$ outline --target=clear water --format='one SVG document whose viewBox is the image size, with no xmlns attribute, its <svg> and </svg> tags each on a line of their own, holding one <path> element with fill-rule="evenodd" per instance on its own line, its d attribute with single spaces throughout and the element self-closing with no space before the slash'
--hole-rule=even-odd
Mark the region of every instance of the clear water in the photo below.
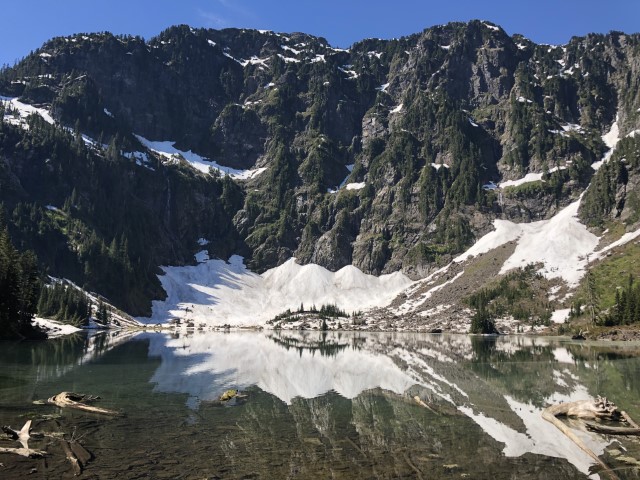
<svg viewBox="0 0 640 480">
<path fill-rule="evenodd" d="M 541 409 L 551 403 L 606 395 L 636 419 L 640 419 L 640 344 L 578 343 L 559 339 L 514 337 L 490 338 L 423 334 L 286 332 L 196 333 L 175 335 L 152 333 L 79 336 L 39 343 L 0 343 L 0 424 L 20 428 L 27 418 L 33 418 L 35 431 L 62 432 L 77 439 L 93 456 L 81 478 L 182 478 L 186 479 L 241 478 L 359 478 L 583 479 L 599 468 L 554 426 L 541 419 Z M 56 438 L 33 439 L 28 446 L 48 450 L 47 459 L 28 459 L 0 453 L 0 478 L 73 478 L 73 473 Z M 639 478 L 640 445 L 635 439 L 610 437 L 589 433 L 578 423 L 572 424 L 583 441 L 623 478 Z M 98 406 L 120 410 L 125 415 L 115 418 L 32 404 L 62 391 L 71 391 L 101 396 Z M 216 400 L 227 388 L 239 388 L 247 394 L 246 399 L 223 405 Z M 1 440 L 0 447 L 18 446 L 9 440 Z M 416 395 L 427 407 L 418 405 Z"/>
</svg>

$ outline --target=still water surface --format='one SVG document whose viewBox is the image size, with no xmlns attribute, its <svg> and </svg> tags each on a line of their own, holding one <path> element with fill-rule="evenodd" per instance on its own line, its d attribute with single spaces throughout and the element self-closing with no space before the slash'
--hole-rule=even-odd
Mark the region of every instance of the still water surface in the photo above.
<svg viewBox="0 0 640 480">
<path fill-rule="evenodd" d="M 640 344 L 578 343 L 559 339 L 516 337 L 483 338 L 470 336 L 380 333 L 265 332 L 168 334 L 114 332 L 90 337 L 76 336 L 40 343 L 0 344 L 0 424 L 19 428 L 27 418 L 34 418 L 34 430 L 61 431 L 76 438 L 94 455 L 81 478 L 182 478 L 187 479 L 226 478 L 370 478 L 571 479 L 598 478 L 592 460 L 558 430 L 540 417 L 543 408 L 552 403 L 606 395 L 638 420 L 640 416 Z M 0 478 L 72 478 L 73 474 L 55 440 L 32 440 L 29 447 L 47 449 L 51 455 L 43 461 L 0 454 Z M 577 424 L 579 436 L 622 478 L 640 478 L 634 459 L 640 458 L 640 444 L 632 439 L 618 439 L 581 431 Z M 32 404 L 33 400 L 47 398 L 64 390 L 102 396 L 98 406 L 120 410 L 125 416 L 112 418 Z M 221 405 L 218 396 L 228 388 L 239 388 L 248 395 L 244 401 Z M 0 446 L 18 446 L 2 440 Z M 416 396 L 428 406 L 417 405 Z"/>
</svg>

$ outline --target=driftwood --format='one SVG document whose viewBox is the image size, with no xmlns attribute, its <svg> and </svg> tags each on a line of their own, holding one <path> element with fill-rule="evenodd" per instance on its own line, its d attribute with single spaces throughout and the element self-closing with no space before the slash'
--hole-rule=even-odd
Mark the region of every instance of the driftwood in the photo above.
<svg viewBox="0 0 640 480">
<path fill-rule="evenodd" d="M 37 450 L 33 449 L 20 447 L 21 448 L 10 448 L 0 447 L 0 454 L 3 453 L 16 454 L 25 457 L 34 458 L 39 457 L 43 457 L 47 455 L 47 452 L 41 450 Z"/>
<path fill-rule="evenodd" d="M 47 403 L 55 405 L 64 408 L 70 408 L 92 413 L 114 416 L 120 415 L 120 413 L 114 410 L 91 406 L 82 402 L 90 402 L 99 398 L 99 397 L 69 392 L 62 392 L 47 399 Z"/>
<path fill-rule="evenodd" d="M 595 401 L 589 400 L 570 402 L 553 405 L 544 409 L 542 413 L 543 418 L 553 424 L 582 450 L 603 468 L 604 472 L 613 480 L 619 480 L 619 477 L 591 450 L 587 447 L 584 443 L 570 428 L 556 417 L 563 416 L 592 420 L 597 419 L 620 420 L 622 414 L 613 403 L 608 401 L 606 398 L 599 397 Z"/>
<path fill-rule="evenodd" d="M 608 434 L 613 435 L 640 435 L 640 428 L 626 427 L 618 427 L 603 425 L 591 422 L 585 422 L 585 424 L 589 430 L 600 433 Z"/>
<path fill-rule="evenodd" d="M 417 404 L 429 410 L 434 413 L 438 413 L 436 411 L 427 404 L 417 395 L 416 394 L 413 398 L 416 404 Z"/>
<path fill-rule="evenodd" d="M 640 425 L 637 424 L 625 411 L 621 411 L 621 414 L 623 418 L 628 422 L 631 427 L 635 428 L 640 429 Z"/>
<path fill-rule="evenodd" d="M 29 419 L 19 431 L 14 430 L 10 427 L 3 425 L 2 430 L 14 440 L 20 442 L 21 446 L 20 448 L 12 448 L 0 447 L 0 453 L 6 453 L 15 454 L 26 457 L 42 457 L 48 454 L 46 452 L 41 450 L 29 449 L 28 442 L 31 437 L 30 434 L 31 425 L 32 421 Z"/>
<path fill-rule="evenodd" d="M 223 393 L 219 398 L 220 403 L 221 402 L 226 402 L 234 398 L 239 399 L 239 400 L 247 398 L 247 395 L 240 392 L 239 390 L 235 389 L 230 389 L 223 392 Z"/>
<path fill-rule="evenodd" d="M 82 466 L 76 455 L 73 452 L 70 447 L 68 442 L 64 439 L 60 439 L 60 444 L 65 453 L 67 460 L 71 463 L 74 473 L 74 475 L 79 476 L 82 472 Z"/>
</svg>

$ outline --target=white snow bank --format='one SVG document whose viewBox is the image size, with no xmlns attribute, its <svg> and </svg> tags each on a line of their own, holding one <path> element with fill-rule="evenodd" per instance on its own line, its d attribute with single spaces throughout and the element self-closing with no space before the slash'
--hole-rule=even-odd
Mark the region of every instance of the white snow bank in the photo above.
<svg viewBox="0 0 640 480">
<path fill-rule="evenodd" d="M 522 234 L 521 225 L 505 220 L 496 219 L 494 222 L 495 229 L 482 237 L 471 247 L 465 252 L 454 259 L 454 262 L 460 263 L 466 260 L 472 256 L 477 256 L 488 252 L 498 247 L 507 243 L 518 239 Z"/>
<path fill-rule="evenodd" d="M 561 309 L 553 312 L 551 317 L 551 321 L 555 323 L 565 323 L 565 322 L 568 318 L 570 311 L 570 309 Z"/>
<path fill-rule="evenodd" d="M 359 190 L 365 187 L 365 182 L 360 182 L 358 183 L 349 183 L 345 185 L 346 190 Z"/>
<path fill-rule="evenodd" d="M 401 103 L 395 107 L 389 111 L 391 112 L 389 113 L 393 114 L 401 112 L 403 108 L 403 103 Z"/>
<path fill-rule="evenodd" d="M 577 214 L 580 201 L 578 200 L 568 206 L 551 219 L 525 224 L 518 224 L 504 220 L 494 220 L 495 230 L 484 236 L 468 250 L 453 261 L 460 262 L 489 251 L 511 241 L 517 240 L 518 244 L 513 254 L 503 265 L 500 273 L 505 273 L 512 269 L 525 266 L 530 263 L 543 263 L 543 267 L 538 271 L 548 278 L 562 278 L 571 286 L 576 286 L 582 278 L 587 261 L 586 256 L 594 251 L 599 241 L 598 237 L 588 231 L 586 227 L 578 221 Z"/>
<path fill-rule="evenodd" d="M 602 160 L 593 163 L 592 168 L 597 171 L 600 167 L 610 159 L 616 146 L 620 139 L 619 134 L 618 119 L 618 115 L 616 115 L 616 121 L 612 125 L 610 129 L 606 134 L 602 136 L 602 140 L 609 149 L 605 155 Z"/>
<path fill-rule="evenodd" d="M 261 174 L 267 168 L 261 168 L 246 170 L 240 170 L 222 166 L 216 162 L 205 158 L 195 153 L 190 150 L 186 152 L 178 149 L 174 146 L 176 142 L 168 141 L 151 141 L 139 135 L 135 135 L 138 140 L 148 149 L 174 162 L 180 156 L 184 158 L 192 167 L 204 173 L 208 173 L 210 168 L 217 170 L 224 174 L 228 174 L 235 179 L 249 179 Z"/>
<path fill-rule="evenodd" d="M 580 199 L 568 206 L 551 219 L 532 223 L 518 225 L 523 231 L 514 253 L 504 264 L 500 273 L 504 273 L 514 268 L 522 267 L 529 263 L 543 263 L 544 267 L 540 271 L 546 278 L 562 278 L 571 286 L 577 286 L 583 275 L 587 261 L 586 256 L 595 250 L 599 242 L 599 238 L 587 230 L 586 226 L 579 222 L 577 216 Z"/>
<path fill-rule="evenodd" d="M 634 240 L 640 236 L 640 229 L 632 232 L 626 233 L 618 240 L 610 244 L 598 251 L 594 253 L 593 259 L 600 259 L 604 257 L 606 253 L 615 248 L 626 244 Z"/>
<path fill-rule="evenodd" d="M 33 321 L 33 324 L 38 326 L 46 332 L 49 338 L 53 338 L 71 334 L 81 331 L 81 329 L 65 323 L 59 322 L 55 320 L 36 317 Z"/>
<path fill-rule="evenodd" d="M 176 317 L 212 325 L 254 326 L 264 325 L 266 321 L 289 308 L 295 310 L 303 303 L 307 306 L 333 304 L 348 312 L 352 312 L 386 305 L 392 301 L 399 292 L 413 282 L 400 272 L 378 277 L 365 274 L 355 267 L 347 266 L 334 273 L 314 264 L 302 266 L 297 264 L 293 258 L 283 264 L 260 275 L 251 272 L 244 266 L 242 257 L 232 256 L 228 263 L 221 260 L 208 260 L 194 266 L 178 267 L 162 267 L 165 274 L 158 277 L 167 295 L 166 301 L 153 301 L 152 317 L 139 319 L 146 323 L 160 323 Z"/>
<path fill-rule="evenodd" d="M 543 174 L 541 173 L 528 173 L 523 178 L 516 180 L 511 180 L 499 183 L 499 187 L 503 188 L 522 185 L 523 184 L 537 181 L 541 181 Z"/>
<path fill-rule="evenodd" d="M 4 104 L 5 108 L 8 107 L 17 111 L 17 116 L 6 114 L 4 121 L 24 128 L 28 126 L 26 121 L 27 117 L 33 114 L 36 114 L 42 117 L 47 123 L 51 124 L 55 123 L 48 110 L 30 105 L 19 101 L 17 97 L 8 97 L 0 96 L 0 102 Z"/>
</svg>

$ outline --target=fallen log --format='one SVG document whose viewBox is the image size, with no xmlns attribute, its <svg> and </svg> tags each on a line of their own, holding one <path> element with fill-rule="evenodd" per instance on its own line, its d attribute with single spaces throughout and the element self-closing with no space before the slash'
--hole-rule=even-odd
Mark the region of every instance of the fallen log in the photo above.
<svg viewBox="0 0 640 480">
<path fill-rule="evenodd" d="M 33 449 L 21 447 L 19 448 L 10 448 L 0 447 L 0 453 L 16 454 L 21 456 L 30 458 L 43 457 L 47 455 L 47 452 L 40 450 Z"/>
<path fill-rule="evenodd" d="M 80 463 L 83 467 L 93 458 L 92 454 L 84 448 L 81 444 L 76 441 L 72 440 L 69 444 L 72 451 L 78 459 Z"/>
<path fill-rule="evenodd" d="M 89 402 L 98 399 L 98 397 L 70 392 L 62 392 L 47 399 L 47 403 L 55 405 L 64 408 L 70 408 L 87 412 L 113 416 L 118 416 L 121 414 L 114 410 L 91 406 L 82 402 Z"/>
<path fill-rule="evenodd" d="M 554 425 L 597 463 L 603 468 L 604 472 L 613 480 L 619 480 L 619 477 L 590 449 L 583 442 L 570 428 L 556 417 L 562 416 L 573 417 L 584 419 L 600 419 L 604 418 L 613 420 L 617 420 L 621 417 L 621 413 L 613 403 L 608 401 L 606 398 L 599 397 L 595 401 L 587 400 L 573 402 L 569 402 L 553 405 L 544 409 L 542 413 L 542 417 Z"/>
<path fill-rule="evenodd" d="M 31 437 L 30 438 L 30 433 L 32 421 L 28 420 L 21 429 L 22 430 L 17 431 L 8 426 L 2 426 L 2 431 L 11 437 L 11 439 L 21 442 L 23 448 L 28 449 L 28 441 Z"/>
<path fill-rule="evenodd" d="M 63 439 L 60 439 L 60 443 L 65 453 L 67 460 L 71 463 L 75 476 L 81 475 L 82 471 L 82 466 L 80 462 L 76 456 L 71 449 L 67 441 Z"/>
<path fill-rule="evenodd" d="M 614 435 L 640 435 L 640 428 L 628 427 L 617 427 L 605 425 L 600 424 L 592 422 L 585 422 L 585 424 L 589 430 L 600 433 Z"/>
<path fill-rule="evenodd" d="M 427 404 L 417 395 L 416 394 L 413 398 L 416 404 L 417 404 L 429 410 L 434 413 L 438 413 L 436 411 Z"/>
<path fill-rule="evenodd" d="M 623 417 L 631 427 L 640 429 L 640 425 L 637 424 L 625 411 L 621 411 L 621 414 Z"/>
<path fill-rule="evenodd" d="M 554 417 L 563 416 L 585 419 L 597 419 L 618 420 L 622 417 L 622 413 L 618 410 L 615 404 L 602 397 L 599 397 L 595 400 L 584 400 L 557 404 L 546 408 L 545 411 L 551 413 Z"/>
<path fill-rule="evenodd" d="M 16 448 L 0 447 L 0 453 L 5 453 L 16 454 L 21 456 L 34 458 L 35 457 L 42 457 L 48 454 L 47 452 L 29 448 L 28 443 L 29 439 L 31 438 L 30 433 L 32 421 L 28 420 L 21 429 L 17 431 L 8 426 L 3 426 L 2 431 L 6 433 L 11 439 L 20 442 L 21 446 L 20 448 Z"/>
</svg>

